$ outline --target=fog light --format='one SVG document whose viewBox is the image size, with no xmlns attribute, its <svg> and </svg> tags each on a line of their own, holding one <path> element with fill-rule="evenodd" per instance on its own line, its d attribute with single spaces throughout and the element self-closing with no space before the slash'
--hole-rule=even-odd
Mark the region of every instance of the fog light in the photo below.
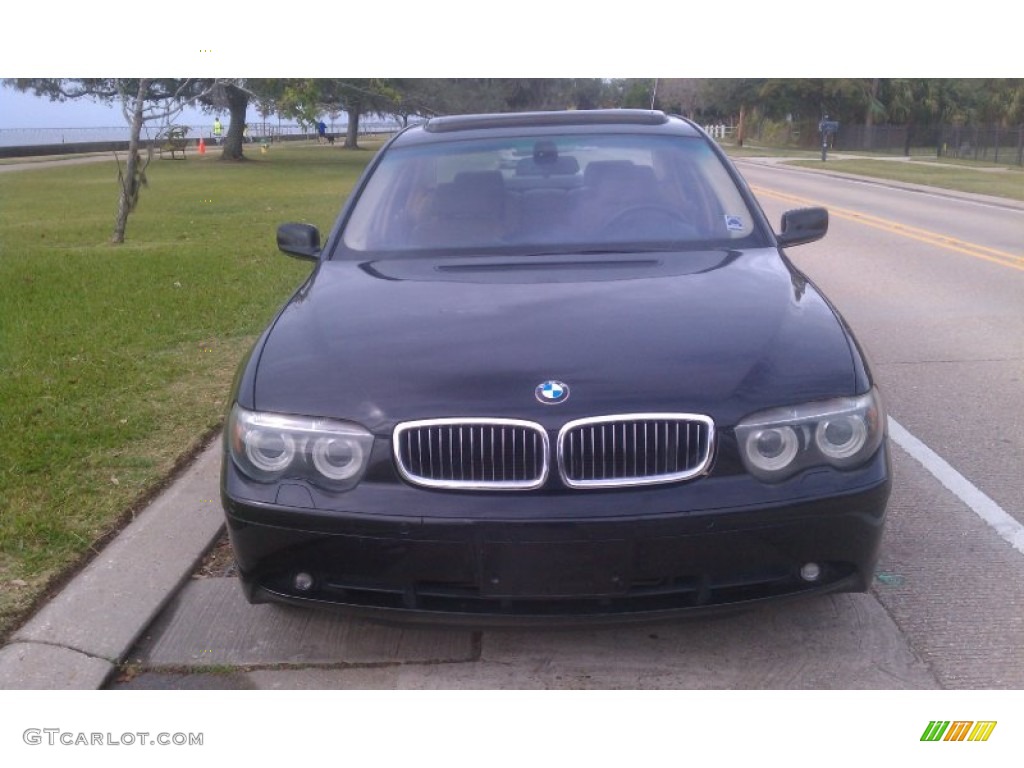
<svg viewBox="0 0 1024 768">
<path fill-rule="evenodd" d="M 294 576 L 293 586 L 297 591 L 306 592 L 312 589 L 314 582 L 312 575 L 304 572 L 300 572 Z"/>
<path fill-rule="evenodd" d="M 800 577 L 807 582 L 813 582 L 818 580 L 821 575 L 821 569 L 819 565 L 812 562 L 810 562 L 803 565 L 800 570 Z"/>
</svg>

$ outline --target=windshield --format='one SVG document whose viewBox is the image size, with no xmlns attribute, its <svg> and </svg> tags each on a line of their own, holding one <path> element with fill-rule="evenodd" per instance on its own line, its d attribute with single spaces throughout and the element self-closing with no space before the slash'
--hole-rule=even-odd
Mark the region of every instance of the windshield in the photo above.
<svg viewBox="0 0 1024 768">
<path fill-rule="evenodd" d="M 359 256 L 412 255 L 418 253 L 530 254 L 741 247 L 763 244 L 752 215 L 724 165 L 702 138 L 590 134 L 542 137 L 465 140 L 392 148 L 386 152 L 356 203 L 342 233 L 343 247 Z"/>
</svg>

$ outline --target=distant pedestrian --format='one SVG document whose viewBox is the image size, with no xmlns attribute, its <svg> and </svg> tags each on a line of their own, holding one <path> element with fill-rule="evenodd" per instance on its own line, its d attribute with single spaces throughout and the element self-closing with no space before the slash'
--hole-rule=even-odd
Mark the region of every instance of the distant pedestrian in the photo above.
<svg viewBox="0 0 1024 768">
<path fill-rule="evenodd" d="M 318 143 L 324 143 L 327 141 L 326 132 L 327 125 L 321 120 L 317 124 L 318 136 Z"/>
<path fill-rule="evenodd" d="M 213 134 L 215 143 L 220 144 L 222 135 L 223 129 L 221 122 L 218 117 L 216 117 L 213 124 Z"/>
</svg>

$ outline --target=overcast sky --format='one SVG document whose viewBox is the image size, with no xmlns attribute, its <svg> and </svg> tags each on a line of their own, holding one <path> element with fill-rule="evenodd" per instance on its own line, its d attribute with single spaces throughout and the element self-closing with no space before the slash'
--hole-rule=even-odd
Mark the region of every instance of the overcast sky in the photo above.
<svg viewBox="0 0 1024 768">
<path fill-rule="evenodd" d="M 61 102 L 53 102 L 46 98 L 0 86 L 0 129 L 50 128 L 123 127 L 127 125 L 118 103 L 111 106 L 88 99 L 80 99 Z M 173 122 L 188 125 L 203 125 L 212 122 L 214 115 L 195 109 L 187 109 Z M 221 117 L 226 121 L 226 113 Z"/>
<path fill-rule="evenodd" d="M 979 13 L 975 28 L 962 29 L 951 16 L 885 0 L 861 0 L 849 9 L 815 0 L 737 0 L 728 4 L 664 4 L 659 0 L 631 0 L 626 10 L 605 13 L 581 3 L 521 0 L 516 5 L 482 5 L 465 0 L 395 0 L 379 8 L 367 8 L 354 33 L 328 36 L 328 20 L 317 15 L 315 0 L 307 17 L 240 14 L 234 4 L 205 5 L 201 15 L 182 5 L 188 22 L 183 29 L 164 23 L 141 35 L 134 0 L 93 0 L 89 3 L 59 4 L 57 16 L 41 20 L 38 6 L 19 2 L 4 8 L 5 34 L 0 51 L 0 77 L 37 77 L 137 75 L 288 77 L 596 77 L 1022 77 L 1024 73 L 1019 40 L 1024 6 L 1012 2 L 999 12 Z M 120 127 L 126 124 L 118 108 L 85 101 L 58 103 L 0 87 L 0 128 Z M 212 123 L 213 115 L 190 109 L 175 121 L 195 126 Z M 292 34 L 287 24 L 314 34 Z"/>
</svg>

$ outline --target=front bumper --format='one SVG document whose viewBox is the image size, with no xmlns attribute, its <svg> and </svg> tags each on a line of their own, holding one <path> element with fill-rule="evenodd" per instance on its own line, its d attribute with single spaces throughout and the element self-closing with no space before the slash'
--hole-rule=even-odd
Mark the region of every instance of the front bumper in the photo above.
<svg viewBox="0 0 1024 768">
<path fill-rule="evenodd" d="M 558 506 L 558 498 L 533 497 L 526 507 L 550 503 L 547 516 L 501 514 L 510 502 L 507 494 L 489 507 L 498 512 L 480 513 L 489 506 L 480 496 L 407 488 L 402 491 L 421 501 L 420 515 L 388 515 L 347 512 L 324 513 L 232 498 L 228 482 L 223 495 L 230 536 L 245 593 L 250 602 L 278 601 L 336 607 L 360 614 L 467 624 L 646 620 L 823 592 L 866 590 L 874 571 L 890 487 L 889 461 L 885 446 L 845 491 L 823 476 L 818 485 L 833 486 L 833 493 L 789 502 L 751 500 L 750 504 L 627 515 L 621 510 L 651 508 L 652 492 L 625 491 L 587 494 L 592 514 L 583 512 L 577 494 L 572 503 Z M 653 491 L 658 499 L 674 492 L 679 506 L 688 493 L 684 485 Z M 815 563 L 820 575 L 811 581 L 801 575 L 801 567 Z M 747 478 L 721 481 L 749 484 Z M 439 504 L 446 514 L 430 514 Z"/>
</svg>

